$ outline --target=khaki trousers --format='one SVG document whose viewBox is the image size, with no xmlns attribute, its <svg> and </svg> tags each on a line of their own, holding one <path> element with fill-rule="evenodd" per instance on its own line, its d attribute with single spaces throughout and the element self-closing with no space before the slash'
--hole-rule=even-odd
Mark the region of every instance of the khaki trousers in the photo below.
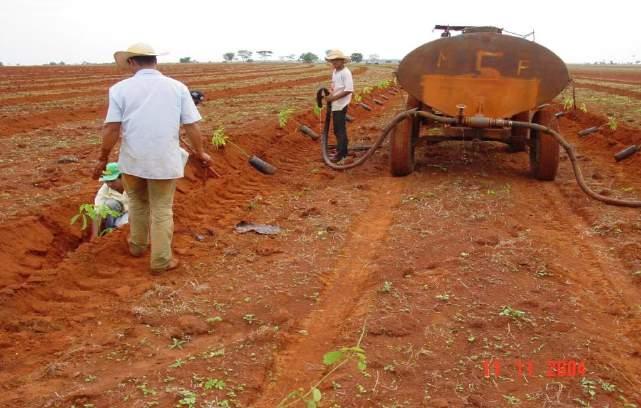
<svg viewBox="0 0 641 408">
<path fill-rule="evenodd" d="M 173 235 L 173 202 L 177 179 L 161 180 L 146 179 L 123 173 L 123 184 L 129 199 L 129 216 L 130 230 L 129 245 L 131 253 L 136 256 L 141 255 L 146 249 L 149 244 L 149 237 L 151 237 L 151 256 L 150 265 L 152 269 L 162 269 L 167 267 L 172 259 L 172 251 L 171 247 Z"/>
</svg>

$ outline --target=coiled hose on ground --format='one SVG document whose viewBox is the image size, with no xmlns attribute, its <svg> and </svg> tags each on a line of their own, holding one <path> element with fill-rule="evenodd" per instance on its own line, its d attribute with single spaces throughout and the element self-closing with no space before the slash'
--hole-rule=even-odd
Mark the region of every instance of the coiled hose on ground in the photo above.
<svg viewBox="0 0 641 408">
<path fill-rule="evenodd" d="M 554 137 L 564 149 L 570 159 L 575 177 L 579 186 L 584 193 L 595 200 L 611 205 L 635 208 L 641 208 L 641 201 L 620 199 L 605 196 L 594 191 L 587 184 L 578 163 L 574 147 L 563 138 L 563 136 L 553 129 L 535 123 L 479 117 L 446 117 L 423 111 L 412 109 L 397 114 L 384 128 L 372 146 L 360 157 L 351 163 L 343 165 L 336 164 L 329 159 L 328 146 L 328 139 L 331 117 L 331 103 L 328 103 L 324 127 L 321 137 L 321 146 L 323 161 L 329 167 L 336 170 L 348 170 L 364 164 L 384 142 L 392 131 L 400 122 L 413 116 L 423 117 L 439 123 L 454 125 L 465 125 L 482 128 L 497 127 L 523 127 L 544 132 Z M 320 88 L 316 96 L 318 106 L 322 107 L 323 96 L 329 95 L 329 91 L 325 88 Z"/>
</svg>

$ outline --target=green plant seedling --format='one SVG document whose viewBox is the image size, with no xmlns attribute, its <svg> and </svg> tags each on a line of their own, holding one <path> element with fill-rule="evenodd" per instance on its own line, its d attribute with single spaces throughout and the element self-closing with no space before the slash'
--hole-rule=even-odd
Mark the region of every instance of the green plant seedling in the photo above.
<svg viewBox="0 0 641 408">
<path fill-rule="evenodd" d="M 212 145 L 217 149 L 223 148 L 227 143 L 229 141 L 229 137 L 225 134 L 224 127 L 221 126 L 215 130 L 214 131 L 212 135 L 211 142 Z"/>
<path fill-rule="evenodd" d="M 382 80 L 378 82 L 379 83 L 375 86 L 379 89 L 385 89 L 389 87 L 392 83 L 392 81 L 390 80 Z"/>
<path fill-rule="evenodd" d="M 608 127 L 613 131 L 615 131 L 618 127 L 618 122 L 615 116 L 609 116 L 608 119 Z"/>
<path fill-rule="evenodd" d="M 285 108 L 278 112 L 279 127 L 282 128 L 286 125 L 294 111 L 294 109 L 292 108 Z"/>
<path fill-rule="evenodd" d="M 365 331 L 365 324 L 357 345 L 350 347 L 341 347 L 340 349 L 328 352 L 323 357 L 323 364 L 332 368 L 319 380 L 306 391 L 301 388 L 291 392 L 278 404 L 277 408 L 285 408 L 301 402 L 308 408 L 317 408 L 322 398 L 322 393 L 318 387 L 333 374 L 337 370 L 349 361 L 356 361 L 358 370 L 365 375 L 367 375 L 366 369 L 367 367 L 367 359 L 365 351 L 360 345 Z"/>
<path fill-rule="evenodd" d="M 108 216 L 117 217 L 121 215 L 121 213 L 110 208 L 104 205 L 82 204 L 79 208 L 78 213 L 73 216 L 70 221 L 71 225 L 75 224 L 75 223 L 79 218 L 82 222 L 81 229 L 84 230 L 89 226 L 89 220 L 95 220 L 99 219 L 101 220 L 107 218 Z"/>
</svg>

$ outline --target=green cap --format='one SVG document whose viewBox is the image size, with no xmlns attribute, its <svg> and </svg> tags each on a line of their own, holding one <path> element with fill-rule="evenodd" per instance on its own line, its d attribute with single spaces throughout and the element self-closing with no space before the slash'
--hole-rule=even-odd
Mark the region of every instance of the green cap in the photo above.
<svg viewBox="0 0 641 408">
<path fill-rule="evenodd" d="M 102 176 L 99 181 L 104 182 L 113 181 L 119 178 L 121 174 L 118 163 L 116 162 L 112 162 L 107 164 L 105 169 L 102 174 Z"/>
</svg>

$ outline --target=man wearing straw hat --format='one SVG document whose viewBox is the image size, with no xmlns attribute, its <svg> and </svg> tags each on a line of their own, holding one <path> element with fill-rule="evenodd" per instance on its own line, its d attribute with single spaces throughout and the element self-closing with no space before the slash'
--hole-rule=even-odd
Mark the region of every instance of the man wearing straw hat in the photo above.
<svg viewBox="0 0 641 408">
<path fill-rule="evenodd" d="M 332 80 L 330 93 L 325 99 L 326 103 L 332 103 L 332 116 L 334 133 L 337 141 L 337 150 L 335 155 L 330 159 L 335 162 L 340 162 L 348 155 L 348 140 L 346 126 L 346 121 L 347 109 L 352 97 L 354 89 L 353 81 L 351 71 L 345 65 L 350 59 L 339 50 L 330 50 L 325 58 L 333 67 Z"/>
<path fill-rule="evenodd" d="M 188 154 L 179 146 L 179 132 L 182 125 L 197 157 L 206 167 L 212 159 L 204 150 L 197 122 L 201 119 L 187 87 L 180 82 L 165 76 L 157 70 L 157 53 L 150 45 L 138 43 L 123 51 L 118 51 L 114 55 L 117 66 L 130 72 L 133 76 L 117 83 L 109 89 L 109 106 L 103 130 L 102 150 L 93 177 L 98 178 L 106 166 L 111 151 L 120 138 L 121 142 L 118 160 L 124 186 L 129 198 L 129 211 L 130 233 L 128 238 L 129 250 L 132 256 L 142 256 L 151 240 L 151 269 L 154 274 L 177 268 L 179 263 L 172 253 L 171 245 L 173 236 L 173 202 L 177 179 L 182 178 Z"/>
</svg>

